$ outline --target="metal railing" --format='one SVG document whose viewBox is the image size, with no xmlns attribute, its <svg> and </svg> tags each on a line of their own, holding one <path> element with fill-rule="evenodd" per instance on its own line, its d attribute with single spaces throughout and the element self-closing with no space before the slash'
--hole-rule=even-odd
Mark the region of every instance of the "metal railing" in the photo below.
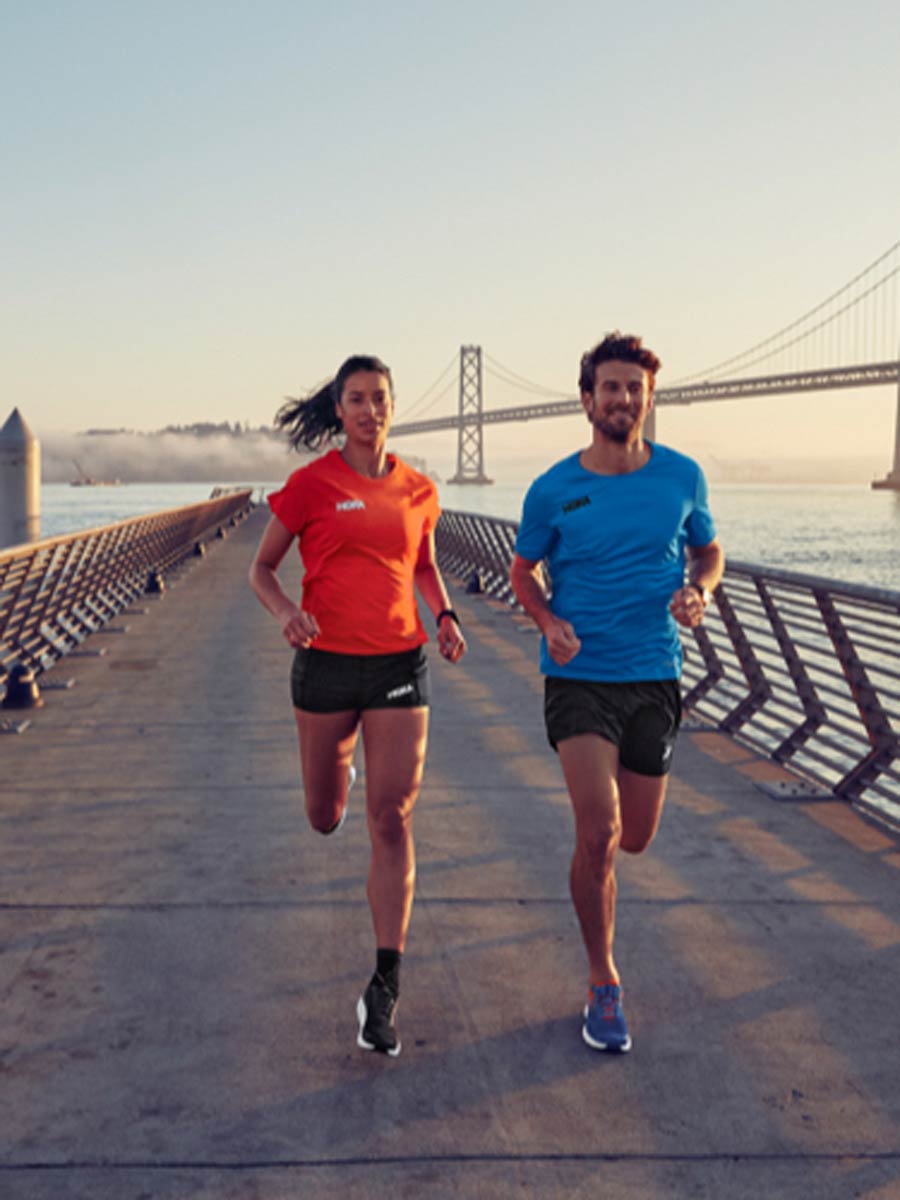
<svg viewBox="0 0 900 1200">
<path fill-rule="evenodd" d="M 685 658 L 682 686 L 685 708 L 696 716 L 839 797 L 870 808 L 897 822 L 900 814 L 900 593 L 738 562 L 730 562 L 702 626 L 682 633 Z M 512 521 L 449 510 L 442 514 L 436 534 L 440 568 L 470 581 L 472 587 L 515 605 L 508 576 L 518 526 Z"/>
<path fill-rule="evenodd" d="M 203 539 L 224 534 L 226 524 L 234 524 L 249 511 L 251 491 L 246 490 L 199 503 L 125 520 L 99 528 L 0 550 L 0 684 L 15 671 L 40 674 L 102 627 L 141 595 L 162 589 L 164 573 L 203 551 Z"/>
</svg>

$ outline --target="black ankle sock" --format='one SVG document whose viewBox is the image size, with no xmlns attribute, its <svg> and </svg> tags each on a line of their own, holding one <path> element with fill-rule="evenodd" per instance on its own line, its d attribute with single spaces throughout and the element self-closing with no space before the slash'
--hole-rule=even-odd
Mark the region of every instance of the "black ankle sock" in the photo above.
<svg viewBox="0 0 900 1200">
<path fill-rule="evenodd" d="M 399 974 L 402 957 L 402 953 L 396 949 L 378 948 L 377 953 L 376 971 L 395 995 L 399 993 Z"/>
</svg>

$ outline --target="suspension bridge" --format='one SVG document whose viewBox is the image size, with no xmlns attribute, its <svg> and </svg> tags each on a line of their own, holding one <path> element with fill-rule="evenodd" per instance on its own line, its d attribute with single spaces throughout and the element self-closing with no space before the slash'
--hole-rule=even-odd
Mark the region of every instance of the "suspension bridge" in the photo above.
<svg viewBox="0 0 900 1200">
<path fill-rule="evenodd" d="M 898 385 L 892 466 L 885 478 L 873 481 L 872 487 L 900 490 L 900 322 L 898 318 L 898 278 L 900 274 L 900 245 L 898 241 L 847 283 L 792 322 L 742 352 L 655 391 L 655 407 L 659 407 L 804 392 Z M 409 411 L 409 418 L 419 408 L 420 416 L 397 423 L 390 432 L 393 437 L 450 429 L 458 431 L 457 473 L 447 482 L 484 484 L 492 482 L 485 471 L 483 428 L 488 424 L 555 418 L 582 412 L 581 399 L 569 391 L 544 387 L 514 372 L 484 353 L 480 346 L 461 346 L 458 363 L 454 359 Z M 483 382 L 486 372 L 515 389 L 539 398 L 513 406 L 485 408 Z M 455 412 L 441 416 L 423 416 L 456 387 L 458 400 Z M 646 431 L 651 439 L 655 436 L 652 411 Z"/>
</svg>

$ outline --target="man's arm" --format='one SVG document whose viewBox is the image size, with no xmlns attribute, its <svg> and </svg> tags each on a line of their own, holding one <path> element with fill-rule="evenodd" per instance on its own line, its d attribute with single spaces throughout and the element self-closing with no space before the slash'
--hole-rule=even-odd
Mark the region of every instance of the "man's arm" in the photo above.
<svg viewBox="0 0 900 1200">
<path fill-rule="evenodd" d="M 543 574 L 540 562 L 530 561 L 515 554 L 510 571 L 510 582 L 516 598 L 544 635 L 551 658 L 560 665 L 565 665 L 580 652 L 581 644 L 571 624 L 555 615 L 550 608 L 543 583 Z"/>
<path fill-rule="evenodd" d="M 725 562 L 724 552 L 718 540 L 699 547 L 688 547 L 688 581 L 685 586 L 675 592 L 670 603 L 670 610 L 676 621 L 687 627 L 693 627 L 700 624 L 705 613 L 709 597 L 718 585 L 723 575 Z"/>
</svg>

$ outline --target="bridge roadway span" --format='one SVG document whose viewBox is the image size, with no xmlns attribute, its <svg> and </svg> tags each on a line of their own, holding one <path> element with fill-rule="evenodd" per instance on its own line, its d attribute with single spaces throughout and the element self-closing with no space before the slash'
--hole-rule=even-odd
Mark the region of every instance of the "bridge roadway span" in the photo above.
<svg viewBox="0 0 900 1200">
<path fill-rule="evenodd" d="M 662 831 L 649 853 L 620 867 L 619 949 L 636 1048 L 623 1058 L 589 1052 L 579 1034 L 585 967 L 566 888 L 572 822 L 555 760 L 543 738 L 535 636 L 523 621 L 483 598 L 454 593 L 472 649 L 459 669 L 434 657 L 433 738 L 416 824 L 420 874 L 399 1019 L 405 1049 L 396 1061 L 356 1049 L 354 1003 L 370 969 L 371 938 L 365 898 L 366 838 L 359 783 L 345 829 L 329 842 L 304 825 L 287 683 L 288 653 L 244 581 L 264 515 L 259 510 L 128 621 L 128 632 L 94 636 L 105 656 L 63 659 L 52 674 L 77 680 L 70 690 L 50 691 L 25 734 L 0 738 L 0 998 L 0 1194 L 6 1200 L 139 1199 L 289 1200 L 298 1197 L 600 1197 L 622 1200 L 803 1198 L 893 1200 L 900 1194 L 897 1000 L 900 977 L 900 845 L 840 803 L 774 800 L 754 784 L 779 772 L 716 733 L 694 728 L 682 736 Z"/>
</svg>

